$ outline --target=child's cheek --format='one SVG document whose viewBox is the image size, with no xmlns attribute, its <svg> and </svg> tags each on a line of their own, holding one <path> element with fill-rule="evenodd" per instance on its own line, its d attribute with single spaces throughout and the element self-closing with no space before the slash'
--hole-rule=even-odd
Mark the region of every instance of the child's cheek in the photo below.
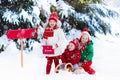
<svg viewBox="0 0 120 80">
<path fill-rule="evenodd" d="M 69 51 L 72 51 L 71 48 L 68 48 Z"/>
</svg>

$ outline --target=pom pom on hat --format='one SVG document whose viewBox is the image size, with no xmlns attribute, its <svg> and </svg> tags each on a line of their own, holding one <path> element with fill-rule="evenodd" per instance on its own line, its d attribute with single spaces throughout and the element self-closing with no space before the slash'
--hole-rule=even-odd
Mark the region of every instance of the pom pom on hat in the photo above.
<svg viewBox="0 0 120 80">
<path fill-rule="evenodd" d="M 84 33 L 84 31 L 88 32 L 88 28 L 83 28 L 82 32 L 83 31 Z"/>
<path fill-rule="evenodd" d="M 49 20 L 56 20 L 54 21 L 58 22 L 58 16 L 57 12 L 53 12 L 53 14 L 52 12 L 49 18 Z"/>
</svg>

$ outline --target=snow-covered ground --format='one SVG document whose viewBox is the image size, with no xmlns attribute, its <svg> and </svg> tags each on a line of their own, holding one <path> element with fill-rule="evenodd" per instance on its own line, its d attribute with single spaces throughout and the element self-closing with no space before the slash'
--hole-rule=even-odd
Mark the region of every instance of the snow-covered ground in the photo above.
<svg viewBox="0 0 120 80">
<path fill-rule="evenodd" d="M 21 66 L 21 62 L 20 51 L 15 48 L 15 45 L 12 41 L 9 45 L 5 51 L 0 54 L 0 80 L 120 80 L 120 75 L 119 77 L 120 69 L 120 62 L 119 64 L 120 58 L 120 53 L 119 55 L 120 49 L 120 38 L 107 37 L 103 36 L 105 37 L 100 36 L 100 38 L 95 38 L 93 39 L 94 43 L 94 55 L 92 67 L 96 70 L 96 74 L 94 75 L 90 75 L 85 72 L 82 70 L 81 69 L 81 74 L 77 75 L 66 71 L 60 71 L 58 74 L 54 73 L 54 67 L 53 67 L 50 75 L 47 75 L 45 74 L 46 60 L 44 57 L 44 55 L 42 55 L 40 46 L 41 45 L 36 42 L 35 41 L 34 45 L 35 46 L 33 52 L 29 53 L 25 53 L 24 51 L 24 58 L 23 69 Z"/>
</svg>

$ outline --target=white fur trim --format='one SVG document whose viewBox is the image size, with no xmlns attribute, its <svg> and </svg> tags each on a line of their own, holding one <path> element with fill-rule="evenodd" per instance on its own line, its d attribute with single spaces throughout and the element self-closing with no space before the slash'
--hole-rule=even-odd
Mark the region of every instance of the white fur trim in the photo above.
<svg viewBox="0 0 120 80">
<path fill-rule="evenodd" d="M 87 31 L 83 31 L 81 34 L 80 39 L 83 34 L 87 34 L 90 40 L 91 40 L 91 36 L 90 35 Z"/>
<path fill-rule="evenodd" d="M 62 24 L 60 20 L 58 20 L 57 25 L 59 28 L 63 25 Z"/>
</svg>

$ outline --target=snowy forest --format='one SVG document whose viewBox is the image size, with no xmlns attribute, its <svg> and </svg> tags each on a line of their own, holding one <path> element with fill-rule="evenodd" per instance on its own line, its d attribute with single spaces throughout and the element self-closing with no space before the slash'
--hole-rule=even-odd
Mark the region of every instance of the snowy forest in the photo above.
<svg viewBox="0 0 120 80">
<path fill-rule="evenodd" d="M 47 20 L 47 19 L 52 12 L 57 11 L 59 15 L 59 18 L 62 23 L 62 28 L 66 34 L 67 35 L 71 34 L 69 32 L 69 31 L 74 28 L 74 29 L 81 30 L 85 27 L 88 27 L 89 29 L 90 34 L 95 37 L 96 37 L 96 33 L 99 33 L 105 35 L 109 34 L 119 36 L 119 29 L 117 28 L 114 31 L 110 26 L 115 24 L 111 24 L 112 20 L 114 21 L 114 19 L 118 18 L 119 14 L 119 12 L 106 6 L 108 4 L 105 4 L 106 2 L 102 0 L 73 0 L 75 1 L 69 0 L 43 0 L 45 1 L 37 0 L 1 0 L 0 3 L 0 36 L 4 36 L 2 35 L 6 34 L 7 30 L 12 29 L 17 29 L 22 28 L 20 29 L 31 28 L 35 28 L 37 24 L 38 25 L 39 25 L 41 29 L 39 31 L 39 38 L 35 39 L 36 41 L 40 41 L 40 38 L 43 31 L 42 30 L 44 24 Z M 7 47 L 3 44 L 1 44 L 0 49 L 0 50 L 4 50 L 5 47 Z M 17 40 L 14 40 L 16 43 L 17 45 Z M 30 39 L 27 39 L 27 43 L 29 40 Z M 118 25 L 114 27 L 118 27 L 119 27 Z M 29 44 L 28 46 L 25 47 L 29 47 Z"/>
<path fill-rule="evenodd" d="M 0 65 L 2 68 L 0 69 L 0 73 L 2 76 L 0 79 L 7 80 L 11 79 L 14 80 L 31 80 L 29 79 L 37 80 L 41 79 L 42 80 L 62 80 L 60 79 L 76 80 L 81 78 L 83 80 L 106 80 L 104 79 L 110 80 L 114 80 L 120 78 L 118 75 L 120 71 L 118 69 L 120 65 L 116 62 L 113 61 L 115 60 L 119 61 L 119 57 L 117 53 L 119 53 L 120 44 L 118 44 L 120 40 L 120 24 L 119 26 L 120 18 L 120 1 L 118 0 L 0 0 L 0 61 Z M 92 37 L 93 41 L 95 41 L 95 53 L 96 53 L 95 57 L 93 61 L 93 66 L 96 70 L 96 75 L 90 76 L 89 75 L 84 73 L 79 75 L 69 74 L 71 73 L 65 72 L 60 72 L 59 74 L 55 74 L 53 70 L 52 75 L 46 76 L 44 70 L 45 72 L 45 65 L 46 60 L 42 54 L 41 50 L 42 36 L 44 29 L 44 25 L 47 21 L 49 16 L 52 12 L 57 12 L 60 20 L 62 24 L 61 29 L 63 29 L 65 35 L 67 39 L 67 40 L 71 40 L 80 36 L 81 30 L 86 27 L 87 27 L 89 32 Z M 21 69 L 20 65 L 17 65 L 21 62 L 19 60 L 20 54 L 20 39 L 8 39 L 6 35 L 8 30 L 15 30 L 31 28 L 36 29 L 36 26 L 40 26 L 38 28 L 38 36 L 35 38 L 27 38 L 23 39 L 24 43 L 24 49 L 23 49 L 25 60 L 23 69 Z M 111 61 L 114 62 L 111 66 Z M 112 69 L 112 66 L 113 66 L 115 70 Z M 104 68 L 103 65 L 107 65 Z M 116 52 L 114 55 L 114 51 Z M 111 59 L 112 57 L 113 59 L 112 61 Z M 111 70 L 107 70 L 107 68 L 109 69 Z M 64 75 L 65 73 L 65 76 L 61 76 Z M 110 57 L 107 56 L 110 55 Z M 114 46 L 117 45 L 119 46 Z"/>
</svg>

